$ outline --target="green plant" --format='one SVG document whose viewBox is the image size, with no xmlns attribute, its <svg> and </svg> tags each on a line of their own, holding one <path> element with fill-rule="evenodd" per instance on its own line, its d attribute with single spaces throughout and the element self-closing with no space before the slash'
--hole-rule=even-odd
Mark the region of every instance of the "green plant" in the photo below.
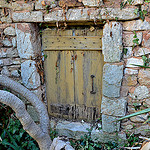
<svg viewBox="0 0 150 150">
<path fill-rule="evenodd" d="M 130 147 L 134 146 L 135 143 L 139 143 L 140 139 L 136 136 L 133 134 L 127 133 L 127 144 L 126 142 L 124 146 L 126 147 Z"/>
<path fill-rule="evenodd" d="M 127 48 L 123 48 L 123 53 L 126 55 L 128 51 L 128 49 Z"/>
<path fill-rule="evenodd" d="M 86 150 L 98 150 L 102 148 L 102 147 L 101 143 L 95 142 L 92 141 L 91 135 L 93 128 L 92 126 L 91 129 L 87 129 L 88 133 L 88 134 L 83 135 L 85 136 L 81 136 L 81 139 L 77 141 L 75 141 L 71 140 L 70 142 L 73 147 L 77 150 L 79 149 Z"/>
<path fill-rule="evenodd" d="M 27 149 L 28 150 L 30 149 L 39 150 L 37 143 L 24 131 L 20 122 L 15 116 L 10 108 L 2 104 L 1 105 L 0 109 L 0 113 L 2 112 L 3 114 L 0 121 L 0 149 L 7 150 L 23 150 Z M 1 111 L 5 109 L 6 114 L 3 112 Z"/>
<path fill-rule="evenodd" d="M 134 34 L 133 39 L 134 37 L 133 42 L 133 48 L 137 45 L 139 45 L 139 40 L 135 31 L 133 31 Z"/>
<path fill-rule="evenodd" d="M 50 129 L 50 136 L 52 140 L 57 137 L 57 133 L 58 134 L 56 130 L 51 128 Z"/>
</svg>

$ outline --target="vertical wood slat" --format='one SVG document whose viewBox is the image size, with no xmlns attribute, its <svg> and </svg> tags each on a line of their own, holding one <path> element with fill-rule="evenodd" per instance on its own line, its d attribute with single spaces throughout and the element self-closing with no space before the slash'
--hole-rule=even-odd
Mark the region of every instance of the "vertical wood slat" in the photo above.
<svg viewBox="0 0 150 150">
<path fill-rule="evenodd" d="M 101 99 L 102 75 L 103 57 L 101 51 L 69 51 L 66 47 L 65 51 L 45 51 L 44 53 L 48 56 L 45 62 L 46 78 L 47 95 L 48 103 L 48 108 L 49 114 L 55 117 L 70 119 L 78 119 L 91 120 L 95 119 L 99 117 L 100 111 Z M 59 32 L 55 30 L 48 30 L 44 33 L 46 38 L 47 34 L 49 34 L 52 36 L 61 36 L 59 35 L 68 36 L 73 36 L 73 30 L 67 30 Z M 94 78 L 94 86 L 97 91 L 96 95 L 91 95 L 90 93 L 92 86 L 90 74 L 95 74 L 97 78 Z M 96 30 L 93 32 L 86 30 L 86 35 L 91 36 L 97 36 L 102 34 L 101 30 Z M 85 34 L 85 30 L 75 30 L 75 36 L 81 36 Z M 57 85 L 56 82 L 56 77 L 57 79 Z M 75 58 L 76 55 L 76 60 Z M 57 68 L 56 66 L 57 63 Z"/>
</svg>

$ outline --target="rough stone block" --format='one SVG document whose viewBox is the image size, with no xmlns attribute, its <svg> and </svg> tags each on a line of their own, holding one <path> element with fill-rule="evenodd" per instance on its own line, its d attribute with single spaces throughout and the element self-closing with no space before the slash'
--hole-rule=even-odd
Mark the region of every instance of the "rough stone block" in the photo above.
<svg viewBox="0 0 150 150">
<path fill-rule="evenodd" d="M 58 134 L 62 136 L 63 135 L 67 136 L 69 138 L 80 139 L 82 134 L 82 136 L 86 133 L 87 135 L 88 131 L 89 130 L 86 130 L 91 128 L 91 125 L 87 123 L 73 122 L 64 121 L 64 122 L 61 123 L 61 122 L 57 124 L 56 129 L 56 130 L 58 133 Z"/>
<path fill-rule="evenodd" d="M 130 96 L 134 99 L 138 99 L 138 100 L 142 99 L 147 98 L 150 96 L 148 88 L 145 86 L 139 86 L 135 88 L 134 93 L 130 93 Z"/>
<path fill-rule="evenodd" d="M 129 47 L 134 45 L 133 40 L 136 38 L 133 38 L 135 34 L 131 32 L 124 32 L 123 37 L 123 44 L 124 46 Z M 142 34 L 143 36 L 142 32 L 135 33 L 137 34 L 137 39 L 139 39 L 138 43 L 141 44 L 142 40 L 142 36 L 143 38 Z M 135 45 L 137 45 L 136 42 Z"/>
<path fill-rule="evenodd" d="M 112 134 L 105 132 L 104 132 L 101 130 L 96 130 L 92 132 L 91 136 L 93 140 L 93 141 L 98 142 L 104 143 L 108 143 L 108 140 L 110 142 L 114 142 L 119 144 L 123 144 L 123 146 L 126 140 L 126 134 L 122 132 L 118 132 L 118 134 L 114 133 L 110 133 Z M 120 140 L 122 141 L 117 141 Z"/>
<path fill-rule="evenodd" d="M 150 70 L 148 69 L 141 69 L 143 70 L 139 70 L 138 79 L 138 80 L 141 86 L 142 85 L 150 85 Z"/>
<path fill-rule="evenodd" d="M 34 3 L 23 3 L 25 2 L 22 3 L 12 2 L 10 8 L 11 9 L 15 11 L 21 11 L 25 10 L 28 11 L 26 10 L 30 11 L 34 9 Z"/>
<path fill-rule="evenodd" d="M 150 32 L 149 31 L 145 31 L 144 33 L 143 31 L 143 37 L 142 46 L 149 48 L 150 48 Z"/>
<path fill-rule="evenodd" d="M 104 56 L 104 61 L 107 62 L 119 62 L 120 60 L 123 47 L 122 46 L 122 27 L 120 23 L 115 22 L 111 22 L 110 24 L 106 23 L 103 30 L 102 47 L 103 52 Z"/>
<path fill-rule="evenodd" d="M 129 58 L 128 60 L 127 58 L 126 67 L 130 67 L 134 68 L 138 66 L 134 66 L 133 64 L 138 65 L 143 65 L 143 60 L 140 58 Z"/>
<path fill-rule="evenodd" d="M 35 25 L 28 23 L 30 24 L 26 23 L 21 23 L 23 24 L 17 24 L 16 26 L 17 42 L 17 47 L 18 53 L 20 58 L 24 58 L 29 59 L 31 57 L 33 57 L 34 58 L 39 52 L 40 54 L 41 48 L 40 38 L 38 32 L 38 27 Z"/>
<path fill-rule="evenodd" d="M 90 15 L 88 15 L 88 9 L 86 8 L 84 9 L 69 9 L 67 13 L 67 17 L 66 15 L 67 20 L 73 21 L 77 20 L 78 21 L 84 20 L 82 21 L 89 20 L 90 20 Z M 83 10 L 83 14 L 82 12 Z"/>
<path fill-rule="evenodd" d="M 150 48 L 137 47 L 136 49 L 135 47 L 134 53 L 135 58 L 136 57 L 145 55 L 150 53 Z"/>
<path fill-rule="evenodd" d="M 0 19 L 2 23 L 12 23 L 12 20 L 9 14 L 8 16 L 2 17 Z"/>
<path fill-rule="evenodd" d="M 1 48 L 0 53 L 0 58 L 3 57 L 1 58 L 10 57 L 12 58 L 13 57 L 17 57 L 18 55 L 17 49 L 13 48 Z"/>
<path fill-rule="evenodd" d="M 150 30 L 150 23 L 149 22 L 145 20 L 143 22 L 140 18 L 140 20 L 136 20 L 124 22 L 123 25 L 123 30 L 131 31 L 146 30 Z"/>
<path fill-rule="evenodd" d="M 138 70 L 134 69 L 126 68 L 125 67 L 124 74 L 133 75 L 134 75 L 138 74 Z"/>
<path fill-rule="evenodd" d="M 119 97 L 120 96 L 120 92 L 121 82 L 116 84 L 109 84 L 105 81 L 103 79 L 103 86 L 102 91 L 103 89 L 103 95 L 109 97 Z"/>
<path fill-rule="evenodd" d="M 43 12 L 39 11 L 34 11 L 30 12 L 13 12 L 12 14 L 12 18 L 14 22 L 43 22 Z"/>
<path fill-rule="evenodd" d="M 13 46 L 11 40 L 7 38 L 3 39 L 5 40 L 2 40 L 2 44 L 7 47 L 9 47 Z"/>
<path fill-rule="evenodd" d="M 83 2 L 84 6 L 88 6 L 92 7 L 95 6 L 99 6 L 100 0 L 89 0 L 91 1 L 87 0 L 82 0 L 82 4 Z"/>
<path fill-rule="evenodd" d="M 102 19 L 117 20 L 115 19 L 120 20 L 128 20 L 135 19 L 139 17 L 139 14 L 136 15 L 135 13 L 135 9 L 139 9 L 137 7 L 133 8 L 135 7 L 131 8 L 123 9 L 122 10 L 119 8 L 104 8 L 100 9 L 95 13 L 97 14 L 96 17 L 98 19 Z"/>
<path fill-rule="evenodd" d="M 142 11 L 145 10 L 149 13 L 150 11 L 150 3 L 146 3 L 142 5 L 141 9 Z"/>
<path fill-rule="evenodd" d="M 46 9 L 46 7 L 42 5 L 42 2 L 43 0 L 37 0 L 35 2 L 35 9 L 38 10 Z M 50 5 L 51 8 L 52 4 L 56 1 L 52 0 L 44 0 L 45 1 L 45 2 L 46 5 Z"/>
<path fill-rule="evenodd" d="M 144 0 L 132 0 L 131 5 L 139 5 L 144 3 Z M 123 1 L 126 2 L 127 1 L 128 4 L 130 3 L 128 1 L 126 0 L 125 0 Z"/>
<path fill-rule="evenodd" d="M 143 115 L 134 116 L 136 117 L 131 117 L 130 120 L 135 123 L 144 123 L 146 119 L 147 121 L 148 117 L 148 114 L 141 114 Z"/>
<path fill-rule="evenodd" d="M 4 30 L 4 34 L 10 36 L 15 36 L 16 34 L 16 32 L 14 28 L 12 27 L 8 27 Z"/>
<path fill-rule="evenodd" d="M 10 76 L 10 73 L 7 66 L 4 66 L 2 69 L 1 74 L 3 75 Z"/>
<path fill-rule="evenodd" d="M 120 95 L 122 97 L 126 97 L 127 96 L 129 91 L 129 87 L 127 86 L 121 86 Z"/>
<path fill-rule="evenodd" d="M 116 122 L 114 121 L 118 118 L 112 116 L 104 115 L 103 113 L 102 118 L 102 130 L 105 132 L 111 133 L 115 132 L 119 132 L 120 128 L 120 122 Z"/>
<path fill-rule="evenodd" d="M 150 131 L 150 127 L 147 123 L 147 125 L 144 125 L 136 128 L 134 132 L 136 134 L 140 134 L 144 136 L 146 136 L 150 135 L 149 129 Z"/>
<path fill-rule="evenodd" d="M 133 50 L 132 49 L 134 48 L 130 47 L 124 47 L 127 51 L 126 55 L 125 53 L 123 57 L 124 58 L 128 58 L 133 56 Z"/>
<path fill-rule="evenodd" d="M 12 70 L 11 72 L 11 76 L 16 77 L 20 77 L 20 73 L 19 75 L 18 70 Z"/>
<path fill-rule="evenodd" d="M 17 37 L 12 38 L 12 42 L 13 48 L 16 48 L 17 47 L 17 43 L 16 38 Z"/>
<path fill-rule="evenodd" d="M 123 77 L 123 81 L 122 85 L 125 86 L 135 86 L 137 83 L 137 75 L 126 75 Z"/>
<path fill-rule="evenodd" d="M 107 96 L 108 97 L 119 97 L 120 95 L 120 88 L 123 75 L 123 65 L 115 65 L 105 64 L 103 68 L 103 95 Z"/>
<path fill-rule="evenodd" d="M 26 61 L 21 64 L 21 73 L 22 81 L 25 86 L 30 89 L 35 89 L 39 87 L 40 85 L 40 77 L 37 71 L 35 64 L 36 64 L 35 61 L 29 60 Z"/>
<path fill-rule="evenodd" d="M 53 11 L 48 14 L 47 13 L 44 17 L 44 21 L 46 22 L 50 22 L 61 21 L 65 21 L 65 16 L 63 14 L 63 10 L 56 10 L 58 11 Z"/>
<path fill-rule="evenodd" d="M 59 137 L 60 136 L 64 135 L 68 137 L 68 138 L 81 139 L 81 136 L 85 135 L 83 134 L 88 134 L 88 131 L 85 129 L 90 129 L 91 127 L 91 125 L 87 123 L 74 122 L 64 121 L 59 123 L 58 123 L 56 127 L 56 129 L 58 133 Z M 118 139 L 121 139 L 123 143 L 126 139 L 126 137 L 125 133 L 121 133 L 119 132 L 118 134 L 114 133 L 108 133 L 101 130 L 96 130 L 98 129 L 93 128 L 91 135 L 93 141 L 97 142 L 101 142 L 106 143 L 109 141 L 114 142 L 118 142 Z"/>
<path fill-rule="evenodd" d="M 137 9 L 137 7 L 133 8 L 124 9 L 120 10 L 120 8 L 103 8 L 95 10 L 95 8 L 73 9 L 69 9 L 66 14 L 66 17 L 67 21 L 80 21 L 84 20 L 89 21 L 104 20 L 102 19 L 116 20 L 116 17 L 119 20 L 129 20 L 138 18 L 140 16 L 135 14 L 135 9 Z M 58 10 L 53 11 L 48 14 L 45 14 L 44 17 L 44 21 L 47 22 L 65 21 L 65 16 L 62 9 L 58 9 Z"/>
<path fill-rule="evenodd" d="M 124 98 L 116 99 L 113 98 L 113 99 L 108 98 L 103 96 L 102 100 L 101 109 L 101 113 L 106 115 L 119 116 L 125 116 L 126 112 L 126 100 Z"/>
</svg>

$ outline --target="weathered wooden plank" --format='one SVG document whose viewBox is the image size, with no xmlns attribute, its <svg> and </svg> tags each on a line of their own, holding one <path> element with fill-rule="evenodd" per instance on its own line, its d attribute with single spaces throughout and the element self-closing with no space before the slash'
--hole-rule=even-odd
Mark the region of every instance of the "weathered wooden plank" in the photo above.
<svg viewBox="0 0 150 150">
<path fill-rule="evenodd" d="M 87 107 L 96 107 L 100 109 L 102 93 L 102 76 L 103 60 L 103 56 L 101 52 L 102 51 L 76 51 L 75 54 L 77 58 L 74 63 L 74 69 L 75 67 L 74 73 L 75 71 L 75 100 L 76 104 L 81 106 L 83 105 Z"/>
<path fill-rule="evenodd" d="M 73 69 L 73 65 L 71 61 L 71 60 L 73 53 L 72 51 L 46 51 L 45 54 L 47 57 L 45 61 L 45 65 L 46 83 L 47 92 L 48 106 L 48 110 L 51 115 L 53 113 L 51 109 L 50 105 L 55 104 L 62 104 L 60 105 L 67 104 L 74 104 L 74 75 L 72 69 Z M 59 109 L 58 112 L 60 111 Z"/>
<path fill-rule="evenodd" d="M 101 50 L 102 48 L 102 44 L 101 37 L 97 36 L 58 36 L 60 37 L 56 36 L 49 36 L 51 37 L 46 36 L 44 37 L 43 38 L 43 50 Z"/>
<path fill-rule="evenodd" d="M 70 30 L 59 30 L 55 28 L 54 29 L 48 28 L 42 31 L 42 38 L 46 36 L 70 36 L 68 35 L 72 36 L 72 32 L 74 31 Z"/>
</svg>

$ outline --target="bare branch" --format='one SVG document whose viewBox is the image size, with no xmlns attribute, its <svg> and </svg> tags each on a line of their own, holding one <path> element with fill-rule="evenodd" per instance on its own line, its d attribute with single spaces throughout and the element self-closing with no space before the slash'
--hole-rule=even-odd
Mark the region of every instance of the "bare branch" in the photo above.
<svg viewBox="0 0 150 150">
<path fill-rule="evenodd" d="M 40 100 L 39 99 L 36 95 L 26 88 L 19 83 L 15 81 L 14 81 L 6 76 L 2 75 L 0 75 L 0 85 L 4 86 L 5 87 L 9 88 L 15 92 L 19 94 L 31 103 L 35 108 L 38 113 L 40 121 L 40 126 L 43 132 L 45 133 L 49 133 L 49 118 L 48 113 L 46 107 L 42 101 Z"/>
<path fill-rule="evenodd" d="M 5 104 L 11 107 L 15 112 L 17 117 L 20 121 L 23 126 L 24 130 L 32 137 L 36 140 L 39 145 L 40 149 L 43 150 L 48 150 L 50 149 L 51 141 L 50 137 L 48 133 L 44 133 L 39 126 L 35 124 L 35 123 L 28 113 L 25 108 L 25 104 L 17 97 L 9 92 L 0 90 L 0 102 Z"/>
</svg>

